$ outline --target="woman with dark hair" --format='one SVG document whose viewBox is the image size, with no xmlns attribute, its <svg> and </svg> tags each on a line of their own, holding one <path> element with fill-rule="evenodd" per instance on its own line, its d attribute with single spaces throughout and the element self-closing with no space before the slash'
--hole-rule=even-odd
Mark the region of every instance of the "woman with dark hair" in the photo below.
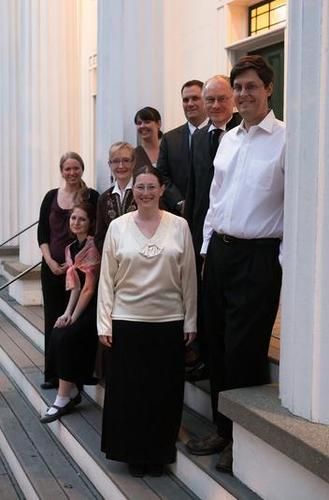
<svg viewBox="0 0 329 500">
<path fill-rule="evenodd" d="M 161 117 L 159 112 L 154 108 L 148 106 L 138 110 L 134 118 L 134 122 L 136 125 L 140 143 L 140 145 L 135 148 L 136 168 L 146 165 L 155 166 L 158 159 L 160 146 L 160 140 L 162 136 L 161 127 Z"/>
<path fill-rule="evenodd" d="M 71 292 L 65 311 L 57 319 L 49 338 L 48 359 L 49 370 L 58 377 L 59 381 L 58 393 L 54 403 L 41 419 L 41 423 L 51 423 L 70 411 L 75 406 L 81 402 L 80 388 L 84 383 L 88 383 L 92 378 L 98 341 L 96 323 L 96 287 L 99 273 L 100 261 L 100 256 L 95 246 L 92 234 L 94 233 L 96 216 L 96 209 L 91 203 L 82 202 L 73 208 L 69 221 L 70 230 L 76 239 L 65 248 L 66 280 L 66 290 Z"/>
<path fill-rule="evenodd" d="M 128 463 L 130 472 L 133 476 L 140 477 L 146 473 L 159 477 L 163 472 L 164 465 L 174 462 L 176 454 L 175 445 L 181 420 L 184 385 L 184 345 L 192 343 L 196 333 L 196 278 L 194 250 L 187 222 L 182 218 L 159 209 L 159 201 L 165 187 L 160 173 L 155 167 L 145 166 L 134 172 L 133 191 L 138 210 L 126 214 L 111 222 L 104 243 L 98 295 L 98 332 L 100 340 L 107 348 L 105 361 L 107 365 L 102 437 L 102 450 L 108 458 Z"/>
<path fill-rule="evenodd" d="M 69 229 L 69 219 L 72 208 L 79 201 L 86 200 L 96 206 L 98 195 L 97 191 L 87 187 L 82 178 L 84 170 L 84 164 L 82 158 L 76 152 L 67 152 L 60 158 L 60 170 L 64 183 L 62 187 L 50 190 L 43 199 L 40 210 L 38 229 L 38 242 L 42 253 L 41 280 L 43 296 L 45 325 L 44 329 L 45 339 L 45 358 L 44 383 L 40 384 L 43 389 L 57 388 L 58 383 L 55 374 L 51 373 L 48 366 L 48 339 L 56 320 L 65 309 L 68 299 L 68 295 L 65 291 L 65 278 L 66 266 L 64 252 L 66 247 L 73 239 Z"/>
</svg>

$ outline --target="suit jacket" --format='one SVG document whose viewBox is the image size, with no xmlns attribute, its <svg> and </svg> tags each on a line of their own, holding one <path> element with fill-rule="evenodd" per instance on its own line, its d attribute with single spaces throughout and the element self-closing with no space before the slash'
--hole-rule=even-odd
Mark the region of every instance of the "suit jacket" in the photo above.
<svg viewBox="0 0 329 500">
<path fill-rule="evenodd" d="M 175 207 L 178 202 L 185 199 L 189 169 L 189 130 L 188 123 L 187 123 L 170 131 L 164 134 L 161 142 L 160 149 L 159 158 L 157 163 L 157 167 L 163 175 L 166 187 L 163 199 L 168 210 L 177 214 Z"/>
<path fill-rule="evenodd" d="M 189 224 L 192 235 L 196 255 L 199 255 L 203 240 L 203 226 L 205 217 L 209 207 L 209 192 L 214 173 L 214 168 L 210 150 L 209 130 L 210 124 L 205 127 L 197 131 L 193 134 L 191 150 L 191 159 L 189 180 L 186 194 L 184 210 L 184 215 Z M 227 123 L 226 130 L 230 130 L 240 124 L 241 118 L 238 113 L 234 113 L 231 121 Z"/>
</svg>

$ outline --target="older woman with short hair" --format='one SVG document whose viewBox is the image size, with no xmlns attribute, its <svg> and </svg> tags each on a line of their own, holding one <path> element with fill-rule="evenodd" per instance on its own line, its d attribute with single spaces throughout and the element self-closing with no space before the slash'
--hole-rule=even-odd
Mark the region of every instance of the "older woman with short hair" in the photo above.
<svg viewBox="0 0 329 500">
<path fill-rule="evenodd" d="M 109 150 L 109 158 L 108 163 L 111 170 L 111 175 L 114 180 L 114 184 L 99 197 L 97 207 L 97 218 L 95 238 L 96 245 L 101 253 L 106 233 L 110 223 L 116 218 L 128 212 L 136 210 L 136 206 L 132 191 L 132 181 L 133 171 L 135 167 L 135 151 L 133 146 L 126 142 L 121 141 L 113 144 Z"/>
</svg>

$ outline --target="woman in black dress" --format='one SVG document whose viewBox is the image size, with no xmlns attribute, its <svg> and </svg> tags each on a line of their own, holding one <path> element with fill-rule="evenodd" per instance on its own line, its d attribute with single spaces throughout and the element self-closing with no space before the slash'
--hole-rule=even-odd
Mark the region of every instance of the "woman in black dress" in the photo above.
<svg viewBox="0 0 329 500">
<path fill-rule="evenodd" d="M 137 210 L 123 215 L 111 222 L 104 243 L 98 295 L 98 332 L 100 340 L 106 348 L 105 362 L 107 366 L 102 435 L 102 449 L 106 454 L 107 458 L 128 463 L 130 472 L 134 476 L 140 477 L 147 473 L 153 476 L 161 476 L 165 465 L 175 461 L 176 453 L 175 445 L 180 425 L 183 403 L 184 379 L 184 342 L 187 346 L 195 339 L 196 325 L 196 282 L 195 259 L 191 236 L 185 219 L 159 209 L 159 202 L 164 190 L 164 183 L 157 168 L 145 166 L 135 172 L 133 189 Z"/>
<path fill-rule="evenodd" d="M 82 178 L 84 170 L 84 164 L 82 158 L 76 152 L 67 152 L 60 158 L 60 170 L 64 183 L 60 188 L 52 189 L 46 193 L 41 205 L 38 228 L 38 243 L 42 253 L 41 280 L 43 296 L 45 324 L 44 328 L 45 340 L 45 359 L 44 382 L 40 385 L 44 389 L 56 388 L 58 384 L 55 374 L 51 372 L 48 363 L 48 344 L 49 336 L 57 319 L 64 311 L 68 300 L 68 295 L 65 291 L 65 277 L 66 267 L 64 253 L 65 248 L 73 239 L 69 229 L 68 222 L 73 205 L 82 200 L 88 201 L 96 206 L 98 195 L 97 191 L 87 187 Z"/>
<path fill-rule="evenodd" d="M 41 423 L 50 423 L 68 412 L 82 400 L 78 388 L 92 379 L 98 340 L 96 324 L 96 292 L 100 263 L 100 257 L 92 237 L 95 221 L 95 208 L 91 203 L 83 202 L 73 208 L 70 218 L 70 230 L 76 238 L 65 250 L 66 278 L 66 289 L 71 291 L 67 306 L 63 314 L 59 316 L 50 335 L 48 357 L 49 368 L 59 379 L 58 393 L 55 402 L 41 419 Z"/>
</svg>

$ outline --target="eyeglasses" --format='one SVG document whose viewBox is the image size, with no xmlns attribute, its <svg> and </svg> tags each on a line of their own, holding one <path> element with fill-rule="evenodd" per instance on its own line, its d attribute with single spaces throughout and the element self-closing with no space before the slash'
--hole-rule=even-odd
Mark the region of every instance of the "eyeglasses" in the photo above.
<svg viewBox="0 0 329 500">
<path fill-rule="evenodd" d="M 134 161 L 130 158 L 121 158 L 123 159 L 119 159 L 109 160 L 108 162 L 109 166 L 111 164 L 117 166 L 119 166 L 121 164 L 127 166 Z"/>
<path fill-rule="evenodd" d="M 215 103 L 216 102 L 220 104 L 222 104 L 226 102 L 232 98 L 228 96 L 219 96 L 217 97 L 207 97 L 206 96 L 205 101 L 207 105 L 214 105 Z"/>
<path fill-rule="evenodd" d="M 233 88 L 233 92 L 238 93 L 236 94 L 241 94 L 244 89 L 245 93 L 250 94 L 256 93 L 259 89 L 264 87 L 264 85 L 259 85 L 252 83 L 250 83 L 243 86 L 239 84 L 234 84 Z"/>
<path fill-rule="evenodd" d="M 134 186 L 134 189 L 138 192 L 144 192 L 145 190 L 150 192 L 154 192 L 159 186 L 153 185 L 146 185 L 138 184 Z"/>
</svg>

